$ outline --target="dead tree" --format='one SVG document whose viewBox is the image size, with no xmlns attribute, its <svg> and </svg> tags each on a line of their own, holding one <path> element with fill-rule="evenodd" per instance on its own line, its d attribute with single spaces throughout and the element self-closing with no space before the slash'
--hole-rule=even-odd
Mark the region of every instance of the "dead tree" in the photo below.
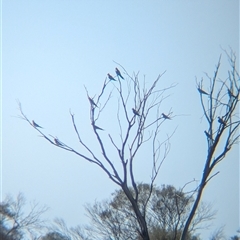
<svg viewBox="0 0 240 240">
<path fill-rule="evenodd" d="M 231 50 L 230 54 L 226 53 L 230 64 L 230 68 L 226 80 L 222 80 L 218 78 L 221 59 L 221 55 L 220 57 L 214 73 L 213 77 L 209 77 L 206 73 L 207 81 L 202 80 L 196 84 L 200 95 L 200 100 L 203 111 L 203 115 L 209 127 L 204 132 L 206 136 L 207 143 L 206 158 L 202 176 L 197 191 L 195 200 L 188 218 L 186 222 L 182 233 L 181 240 L 186 240 L 189 227 L 194 217 L 202 196 L 204 189 L 210 180 L 220 172 L 213 172 L 216 166 L 222 161 L 233 146 L 235 144 L 239 143 L 239 130 L 240 120 L 238 111 L 240 98 L 240 79 L 239 74 L 236 68 L 236 55 Z M 206 82 L 206 85 L 202 84 Z M 206 88 L 207 84 L 209 88 Z"/>
<path fill-rule="evenodd" d="M 167 98 L 166 91 L 174 87 L 177 84 L 173 84 L 166 88 L 158 89 L 157 86 L 163 74 L 159 75 L 148 89 L 144 80 L 142 85 L 139 80 L 138 74 L 129 75 L 126 70 L 122 68 L 126 76 L 125 80 L 117 68 L 115 78 L 109 74 L 104 83 L 99 95 L 94 97 L 90 97 L 86 89 L 90 107 L 90 122 L 96 140 L 101 151 L 100 154 L 93 151 L 89 145 L 88 146 L 81 135 L 80 130 L 75 121 L 75 116 L 70 112 L 72 124 L 80 145 L 83 151 L 77 151 L 63 141 L 51 135 L 47 135 L 39 125 L 33 121 L 31 122 L 24 113 L 19 101 L 19 107 L 21 114 L 21 118 L 25 120 L 48 141 L 55 146 L 67 151 L 72 152 L 88 162 L 95 164 L 103 170 L 111 180 L 121 188 L 130 202 L 137 219 L 138 224 L 135 228 L 142 240 L 149 240 L 148 228 L 145 216 L 148 203 L 151 196 L 154 182 L 159 172 L 160 168 L 168 153 L 170 148 L 169 141 L 174 131 L 168 136 L 160 136 L 160 129 L 162 125 L 173 117 L 171 110 L 162 114 L 161 103 Z M 152 169 L 150 182 L 151 188 L 143 209 L 139 207 L 139 190 L 137 186 L 134 171 L 134 167 L 138 159 L 137 155 L 144 144 L 151 141 L 151 149 L 149 149 L 148 158 L 149 164 L 152 164 Z M 103 136 L 108 130 L 108 126 L 99 126 L 98 121 L 104 116 L 104 112 L 112 100 L 113 93 L 117 98 L 117 108 L 115 119 L 118 125 L 120 139 L 116 139 L 112 133 L 108 133 L 107 141 Z M 115 153 L 114 162 L 117 158 L 121 168 L 117 168 L 110 156 L 110 152 Z M 114 116 L 111 111 L 111 120 L 114 121 Z M 130 187 L 134 188 L 134 192 L 130 191 Z M 109 143 L 112 147 L 109 151 Z"/>
</svg>

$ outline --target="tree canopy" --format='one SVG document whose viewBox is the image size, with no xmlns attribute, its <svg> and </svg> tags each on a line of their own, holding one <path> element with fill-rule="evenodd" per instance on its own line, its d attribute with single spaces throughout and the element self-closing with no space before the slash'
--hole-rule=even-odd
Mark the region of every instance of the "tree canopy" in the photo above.
<svg viewBox="0 0 240 240">
<path fill-rule="evenodd" d="M 29 211 L 27 214 L 24 210 L 26 203 L 23 193 L 19 193 L 16 200 L 13 199 L 13 197 L 9 196 L 2 202 L 0 204 L 0 235 L 1 239 L 8 240 L 17 240 L 24 239 L 28 237 L 34 238 L 38 236 L 45 227 L 43 218 L 41 219 L 42 214 L 48 210 L 46 206 L 41 207 L 36 203 L 32 203 Z"/>
<path fill-rule="evenodd" d="M 159 187 L 154 186 L 152 190 L 150 184 L 139 183 L 137 186 L 139 190 L 139 208 L 142 209 L 148 200 L 149 202 L 146 212 L 146 221 L 148 225 L 150 237 L 152 239 L 179 239 L 182 230 L 192 204 L 194 200 L 192 196 L 183 192 L 183 188 L 178 190 L 172 186 L 168 185 Z M 93 206 L 89 205 L 85 207 L 92 224 L 87 228 L 89 233 L 93 238 L 91 239 L 115 239 L 119 240 L 130 239 L 140 239 L 137 229 L 137 220 L 131 205 L 122 190 L 116 190 L 112 195 L 111 199 L 99 202 L 96 201 Z M 189 233 L 188 239 L 192 239 L 194 237 L 195 230 L 206 226 L 204 223 L 213 219 L 215 213 L 211 205 L 203 204 L 198 210 L 197 215 L 192 224 Z M 150 200 L 147 199 L 150 190 L 152 192 Z M 130 190 L 134 193 L 134 188 Z"/>
</svg>

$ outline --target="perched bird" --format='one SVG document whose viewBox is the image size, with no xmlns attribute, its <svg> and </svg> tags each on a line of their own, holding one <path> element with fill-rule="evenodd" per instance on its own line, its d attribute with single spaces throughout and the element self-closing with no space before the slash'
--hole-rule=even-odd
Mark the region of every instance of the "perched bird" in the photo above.
<svg viewBox="0 0 240 240">
<path fill-rule="evenodd" d="M 42 127 L 35 123 L 33 119 L 32 122 L 33 127 L 38 128 L 42 128 Z"/>
<path fill-rule="evenodd" d="M 132 109 L 132 110 L 134 114 L 135 115 L 140 116 L 139 112 L 133 108 Z"/>
<path fill-rule="evenodd" d="M 92 106 L 98 107 L 96 103 L 94 102 L 92 98 L 88 97 L 89 100 Z"/>
<path fill-rule="evenodd" d="M 93 123 L 93 128 L 94 126 L 95 130 L 100 130 L 104 131 L 105 130 L 99 127 L 94 124 Z"/>
<path fill-rule="evenodd" d="M 210 95 L 208 93 L 203 90 L 199 87 L 197 88 L 200 94 Z"/>
<path fill-rule="evenodd" d="M 124 79 L 122 75 L 121 74 L 121 73 L 117 67 L 115 69 L 117 76 L 122 77 L 120 78 Z"/>
<path fill-rule="evenodd" d="M 204 132 L 209 139 L 212 140 L 213 140 L 211 136 L 208 132 L 204 131 Z"/>
<path fill-rule="evenodd" d="M 56 138 L 54 138 L 54 140 L 55 144 L 59 146 L 63 146 L 63 144 Z"/>
<path fill-rule="evenodd" d="M 116 81 L 112 76 L 108 73 L 108 78 L 111 80 Z"/>
<path fill-rule="evenodd" d="M 218 121 L 219 123 L 224 125 L 225 127 L 226 123 L 222 118 L 218 117 Z"/>
<path fill-rule="evenodd" d="M 171 118 L 163 113 L 162 114 L 163 118 L 171 120 Z"/>
<path fill-rule="evenodd" d="M 228 89 L 228 94 L 231 99 L 231 97 L 235 98 L 235 97 L 231 91 L 231 90 Z"/>
</svg>

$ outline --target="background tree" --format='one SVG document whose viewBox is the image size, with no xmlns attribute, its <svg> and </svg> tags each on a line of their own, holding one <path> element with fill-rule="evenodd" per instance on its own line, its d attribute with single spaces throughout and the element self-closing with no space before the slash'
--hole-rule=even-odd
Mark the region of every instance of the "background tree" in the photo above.
<svg viewBox="0 0 240 240">
<path fill-rule="evenodd" d="M 239 240 L 240 238 L 240 227 L 237 231 L 238 234 L 231 237 L 230 240 Z"/>
<path fill-rule="evenodd" d="M 10 195 L 4 201 L 0 203 L 0 235 L 1 239 L 8 240 L 18 240 L 23 239 L 28 237 L 34 238 L 41 233 L 41 231 L 45 229 L 44 222 L 41 218 L 42 214 L 48 209 L 45 207 L 39 207 L 37 203 L 32 203 L 30 210 L 26 215 L 24 212 L 24 207 L 26 203 L 25 199 L 22 193 L 19 193 L 15 201 Z"/>
<path fill-rule="evenodd" d="M 221 55 L 212 78 L 206 74 L 207 79 L 205 85 L 203 79 L 196 84 L 200 95 L 200 100 L 203 111 L 203 116 L 206 120 L 209 129 L 205 130 L 207 144 L 206 155 L 206 159 L 201 180 L 197 190 L 196 198 L 184 228 L 182 235 L 181 240 L 185 240 L 190 226 L 194 218 L 203 193 L 204 189 L 210 180 L 220 172 L 212 173 L 216 167 L 226 156 L 231 149 L 233 145 L 239 143 L 239 129 L 240 121 L 238 109 L 239 109 L 240 91 L 240 79 L 239 74 L 236 68 L 236 57 L 232 50 L 229 54 L 226 52 L 230 65 L 230 69 L 225 80 L 220 79 L 218 76 L 221 59 Z M 208 91 L 204 86 L 208 85 Z"/>
<path fill-rule="evenodd" d="M 50 232 L 48 233 L 44 236 L 39 239 L 41 240 L 69 240 L 71 239 L 58 232 Z"/>
<path fill-rule="evenodd" d="M 219 228 L 214 231 L 211 235 L 209 239 L 210 240 L 225 240 L 226 238 L 224 234 L 224 226 L 223 226 Z"/>
<path fill-rule="evenodd" d="M 51 240 L 71 240 L 118 239 L 140 239 L 138 234 L 129 222 L 136 223 L 136 218 L 129 202 L 122 190 L 116 190 L 112 195 L 111 199 L 107 201 L 97 202 L 92 206 L 86 204 L 86 209 L 93 223 L 88 226 L 67 227 L 66 223 L 62 219 L 56 218 L 53 223 L 48 222 L 47 226 L 43 222 L 39 214 L 39 224 L 30 224 L 31 220 L 30 214 L 24 214 L 23 209 L 23 204 L 20 204 L 23 217 L 29 223 L 26 229 L 19 219 L 18 222 L 20 223 L 14 230 L 11 226 L 16 218 L 14 208 L 18 200 L 14 201 L 10 196 L 5 201 L 0 203 L 0 240 L 26 239 Z M 151 239 L 161 239 L 170 240 L 179 238 L 180 230 L 175 235 L 175 228 L 170 226 L 177 226 L 171 223 L 184 221 L 184 216 L 183 212 L 176 211 L 177 207 L 183 205 L 180 203 L 186 203 L 191 205 L 192 197 L 189 198 L 189 194 L 183 193 L 183 189 L 176 190 L 173 186 L 166 186 L 164 185 L 160 188 L 154 186 L 153 193 L 149 202 L 149 207 L 147 210 L 147 222 L 149 229 L 149 234 Z M 195 233 L 196 229 L 200 230 L 199 224 L 203 227 L 208 227 L 201 225 L 202 222 L 210 220 L 214 216 L 211 206 L 203 204 L 203 210 L 198 210 L 199 219 L 186 239 L 197 240 L 201 239 Z M 224 237 L 223 230 L 223 226 L 214 232 L 209 239 L 222 240 L 231 239 L 239 239 L 237 235 L 230 238 Z M 144 200 L 150 185 L 140 183 L 138 186 L 140 190 L 140 198 Z M 156 206 L 162 205 L 164 209 L 164 218 L 160 218 L 154 211 Z M 186 206 L 186 214 L 188 211 L 188 206 Z M 24 199 L 22 193 L 20 198 Z M 180 201 L 176 200 L 181 196 Z M 162 209 L 162 206 L 156 209 Z M 163 225 L 167 227 L 163 229 Z M 145 202 L 141 200 L 142 204 Z M 163 224 L 161 222 L 168 223 Z"/>
<path fill-rule="evenodd" d="M 139 191 L 139 205 L 140 209 L 144 207 L 149 191 L 153 191 L 146 212 L 146 219 L 149 231 L 150 239 L 160 240 L 163 239 L 170 240 L 175 239 L 179 239 L 185 222 L 188 216 L 193 200 L 192 196 L 184 193 L 182 188 L 178 190 L 171 186 L 167 186 L 163 185 L 161 188 L 154 186 L 152 190 L 150 184 L 137 184 Z M 97 202 L 92 206 L 88 204 L 85 208 L 91 221 L 90 225 L 86 227 L 87 232 L 93 233 L 93 237 L 90 239 L 114 239 L 118 240 L 131 239 L 140 239 L 135 227 L 137 220 L 133 211 L 132 207 L 127 198 L 122 190 L 116 190 L 112 195 L 112 199 Z M 196 229 L 200 229 L 207 226 L 204 222 L 212 220 L 215 214 L 211 205 L 203 204 L 198 209 L 197 216 L 192 224 L 188 235 L 188 239 L 198 239 L 194 234 Z M 129 189 L 133 192 L 135 189 Z"/>
<path fill-rule="evenodd" d="M 75 227 L 68 227 L 63 219 L 57 218 L 56 218 L 52 224 L 48 226 L 48 231 L 44 236 L 39 239 L 42 240 L 91 240 L 87 234 L 85 232 L 85 227 L 80 227 L 82 226 L 78 225 Z"/>
<path fill-rule="evenodd" d="M 149 240 L 149 236 L 146 218 L 147 205 L 151 196 L 154 182 L 159 172 L 161 164 L 165 160 L 170 148 L 169 140 L 172 135 L 164 137 L 160 136 L 160 129 L 162 125 L 173 117 L 171 110 L 167 113 L 161 113 L 161 104 L 168 96 L 165 95 L 166 91 L 175 86 L 174 85 L 161 89 L 156 88 L 162 76 L 161 73 L 148 89 L 144 80 L 142 85 L 139 80 L 138 74 L 134 74 L 132 78 L 124 69 L 124 72 L 127 77 L 124 81 L 116 70 L 117 76 L 108 75 L 109 80 L 105 79 L 104 83 L 99 95 L 94 98 L 90 97 L 87 91 L 90 108 L 90 122 L 100 151 L 93 152 L 92 148 L 82 139 L 79 128 L 76 123 L 74 114 L 70 113 L 74 129 L 81 147 L 80 152 L 74 149 L 61 140 L 56 137 L 50 138 L 38 124 L 29 120 L 22 110 L 20 102 L 19 106 L 21 113 L 21 117 L 34 127 L 45 139 L 55 146 L 71 152 L 91 163 L 95 164 L 103 170 L 112 181 L 120 187 L 130 203 L 136 218 L 135 230 L 143 240 Z M 151 142 L 151 150 L 148 150 L 147 165 L 152 164 L 151 172 L 150 187 L 145 203 L 140 207 L 139 191 L 134 174 L 134 170 L 140 150 L 146 142 Z M 120 139 L 115 138 L 112 132 L 108 134 L 108 139 L 104 138 L 102 126 L 97 125 L 100 118 L 104 117 L 104 112 L 112 100 L 113 91 L 117 96 L 117 101 L 115 102 L 116 116 L 112 114 L 113 110 L 111 110 L 111 121 L 118 124 Z M 108 117 L 105 121 L 110 121 Z M 107 126 L 103 128 L 107 131 Z"/>
</svg>

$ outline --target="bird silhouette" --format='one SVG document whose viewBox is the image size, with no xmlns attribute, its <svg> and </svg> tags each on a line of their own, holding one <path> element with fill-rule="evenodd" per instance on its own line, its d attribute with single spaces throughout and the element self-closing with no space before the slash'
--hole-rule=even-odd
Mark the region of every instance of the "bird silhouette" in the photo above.
<svg viewBox="0 0 240 240">
<path fill-rule="evenodd" d="M 115 69 L 117 76 L 122 77 L 120 78 L 124 79 L 122 75 L 121 74 L 121 73 L 117 67 Z"/>
<path fill-rule="evenodd" d="M 226 123 L 222 118 L 218 117 L 218 121 L 219 123 L 224 125 L 225 127 Z"/>
<path fill-rule="evenodd" d="M 54 140 L 55 144 L 59 146 L 63 146 L 63 144 L 56 138 L 54 138 Z"/>
<path fill-rule="evenodd" d="M 32 120 L 32 123 L 33 127 L 38 128 L 44 128 L 38 125 L 38 124 L 33 121 L 35 120 Z"/>
<path fill-rule="evenodd" d="M 93 123 L 93 128 L 94 126 L 95 130 L 100 130 L 104 131 L 105 130 L 99 127 L 94 124 Z"/>
<path fill-rule="evenodd" d="M 199 87 L 197 88 L 200 94 L 210 95 L 208 93 L 203 90 Z"/>
<path fill-rule="evenodd" d="M 109 73 L 107 74 L 109 79 L 113 81 L 116 81 Z"/>
<path fill-rule="evenodd" d="M 212 140 L 213 140 L 213 139 L 209 133 L 205 131 L 204 132 L 209 139 Z"/>
<path fill-rule="evenodd" d="M 88 97 L 89 100 L 92 106 L 98 107 L 96 103 L 94 102 L 92 98 Z"/>
<path fill-rule="evenodd" d="M 171 120 L 171 118 L 163 113 L 162 114 L 163 118 L 166 119 Z"/>
<path fill-rule="evenodd" d="M 228 94 L 231 99 L 231 97 L 235 98 L 235 97 L 231 91 L 231 90 L 228 89 Z"/>
<path fill-rule="evenodd" d="M 132 109 L 132 110 L 134 114 L 135 115 L 140 116 L 139 112 L 133 108 Z"/>
</svg>

